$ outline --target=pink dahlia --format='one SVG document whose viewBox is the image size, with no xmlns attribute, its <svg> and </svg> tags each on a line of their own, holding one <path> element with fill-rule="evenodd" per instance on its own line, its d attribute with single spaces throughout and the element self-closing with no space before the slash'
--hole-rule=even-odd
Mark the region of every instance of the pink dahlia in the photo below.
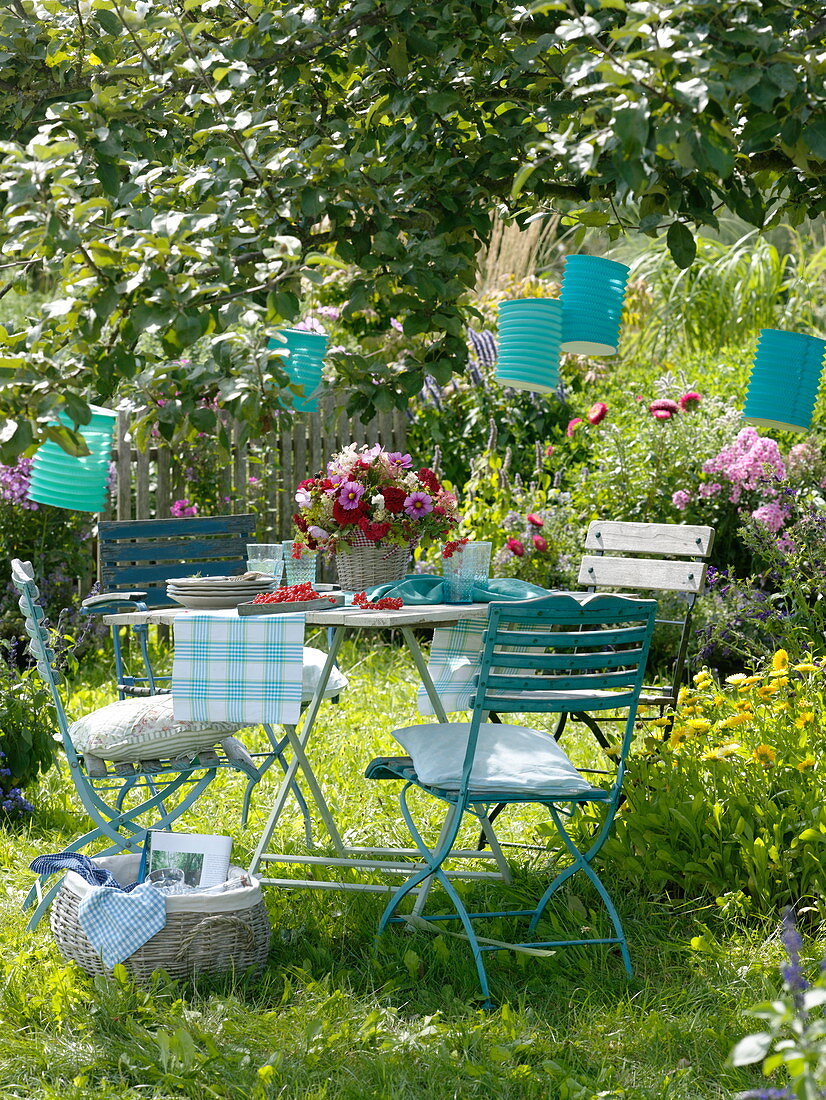
<svg viewBox="0 0 826 1100">
<path fill-rule="evenodd" d="M 535 527 L 540 528 L 544 526 L 544 521 L 541 516 L 535 513 L 530 513 L 526 516 L 528 523 Z"/>
<path fill-rule="evenodd" d="M 702 400 L 701 395 L 693 391 L 689 391 L 682 396 L 679 400 L 679 407 L 684 410 L 691 410 L 698 407 Z"/>
<path fill-rule="evenodd" d="M 542 535 L 532 535 L 532 541 L 534 546 L 537 551 L 544 553 L 548 548 L 547 540 Z"/>
<path fill-rule="evenodd" d="M 590 424 L 595 425 L 599 424 L 605 417 L 608 411 L 607 405 L 603 402 L 597 402 L 591 406 L 586 415 L 586 418 Z"/>
<path fill-rule="evenodd" d="M 566 435 L 570 438 L 574 436 L 574 434 L 579 425 L 583 423 L 582 418 L 575 418 L 569 421 L 566 431 Z"/>
<path fill-rule="evenodd" d="M 513 538 L 509 538 L 507 541 L 507 548 L 516 556 L 523 557 L 525 553 L 525 548 L 523 544 L 519 539 Z"/>
<path fill-rule="evenodd" d="M 670 419 L 679 412 L 679 404 L 671 399 L 663 398 L 655 400 L 649 404 L 648 410 L 654 418 L 665 420 Z"/>
</svg>

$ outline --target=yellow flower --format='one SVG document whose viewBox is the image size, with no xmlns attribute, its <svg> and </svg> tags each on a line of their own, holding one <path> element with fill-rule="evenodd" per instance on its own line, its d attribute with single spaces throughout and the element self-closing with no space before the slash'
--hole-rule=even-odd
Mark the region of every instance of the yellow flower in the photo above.
<svg viewBox="0 0 826 1100">
<path fill-rule="evenodd" d="M 762 699 L 770 699 L 777 689 L 772 685 L 764 685 L 757 689 L 756 694 Z"/>
<path fill-rule="evenodd" d="M 769 673 L 772 685 L 775 689 L 778 689 L 786 686 L 789 684 L 789 680 L 786 669 L 782 671 Z"/>
<path fill-rule="evenodd" d="M 776 749 L 764 743 L 757 746 L 753 752 L 752 756 L 757 762 L 762 764 L 767 767 L 771 765 L 775 762 L 777 756 Z"/>
<path fill-rule="evenodd" d="M 814 766 L 816 762 L 814 758 L 810 753 L 796 765 L 798 771 L 802 772 Z"/>
<path fill-rule="evenodd" d="M 713 701 L 713 705 L 719 706 L 727 702 L 727 697 L 721 694 L 719 694 L 714 697 Z"/>
<path fill-rule="evenodd" d="M 686 723 L 690 730 L 691 730 L 698 734 L 707 732 L 711 727 L 711 722 L 706 719 L 700 718 L 691 720 Z"/>
<path fill-rule="evenodd" d="M 729 676 L 725 678 L 725 683 L 732 685 L 740 684 L 747 678 L 745 673 L 737 673 Z"/>
<path fill-rule="evenodd" d="M 793 666 L 793 670 L 799 672 L 815 672 L 820 670 L 820 666 L 810 663 L 803 663 Z"/>
<path fill-rule="evenodd" d="M 739 752 L 740 746 L 738 742 L 728 742 L 720 745 L 713 749 L 707 751 L 703 755 L 703 760 L 723 760 Z"/>
<path fill-rule="evenodd" d="M 696 698 L 691 689 L 686 686 L 680 688 L 677 701 L 679 706 L 692 705 L 696 702 Z"/>
<path fill-rule="evenodd" d="M 789 710 L 789 705 L 788 701 L 783 701 L 779 702 L 775 702 L 774 706 L 775 710 L 784 711 Z"/>
<path fill-rule="evenodd" d="M 736 700 L 735 705 L 736 709 L 743 712 L 752 710 L 752 702 L 749 700 Z"/>
<path fill-rule="evenodd" d="M 761 682 L 762 677 L 758 676 L 753 676 L 749 677 L 746 677 L 739 682 L 738 689 L 740 692 L 747 691 L 753 684 Z"/>
<path fill-rule="evenodd" d="M 719 725 L 720 730 L 729 729 L 749 722 L 752 717 L 751 713 L 744 711 L 731 716 L 723 720 Z"/>
<path fill-rule="evenodd" d="M 802 730 L 805 726 L 813 721 L 814 715 L 813 711 L 806 711 L 799 714 L 799 715 L 795 720 L 795 727 Z"/>
<path fill-rule="evenodd" d="M 713 679 L 708 669 L 704 668 L 693 677 L 694 684 L 699 688 Z"/>
<path fill-rule="evenodd" d="M 787 651 L 780 649 L 773 654 L 772 663 L 772 668 L 775 670 L 787 670 L 789 666 L 789 657 Z"/>
<path fill-rule="evenodd" d="M 674 729 L 669 738 L 669 744 L 672 749 L 676 749 L 686 741 L 689 739 L 690 734 L 687 728 L 681 726 Z"/>
</svg>

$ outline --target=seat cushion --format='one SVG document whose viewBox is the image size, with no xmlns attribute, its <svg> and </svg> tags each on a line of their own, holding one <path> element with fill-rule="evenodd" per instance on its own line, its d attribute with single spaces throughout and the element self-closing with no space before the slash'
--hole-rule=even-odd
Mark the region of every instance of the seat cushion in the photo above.
<svg viewBox="0 0 826 1100">
<path fill-rule="evenodd" d="M 153 758 L 174 758 L 199 749 L 209 748 L 238 729 L 238 725 L 227 723 L 193 723 L 176 721 L 173 715 L 173 699 L 171 695 L 158 695 L 117 701 L 90 713 L 72 724 L 69 732 L 78 754 L 91 755 L 115 762 L 131 762 Z"/>
<path fill-rule="evenodd" d="M 324 651 L 311 647 L 303 647 L 302 700 L 308 702 L 312 697 L 318 684 L 327 656 Z M 348 687 L 347 677 L 335 665 L 331 671 L 324 697 L 329 698 L 337 695 Z"/>
<path fill-rule="evenodd" d="M 549 734 L 521 726 L 495 723 L 481 723 L 471 775 L 470 788 L 473 794 L 491 792 L 523 796 L 529 792 L 544 796 L 569 796 L 593 790 L 592 786 L 577 770 L 557 743 Z M 420 783 L 449 790 L 459 790 L 470 722 L 416 725 L 395 730 L 394 735 L 410 756 Z"/>
</svg>

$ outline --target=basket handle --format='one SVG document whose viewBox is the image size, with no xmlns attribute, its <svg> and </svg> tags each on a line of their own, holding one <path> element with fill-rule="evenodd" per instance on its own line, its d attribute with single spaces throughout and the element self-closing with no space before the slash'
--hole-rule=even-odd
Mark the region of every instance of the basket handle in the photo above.
<svg viewBox="0 0 826 1100">
<path fill-rule="evenodd" d="M 243 945 L 248 950 L 253 948 L 255 943 L 255 933 L 250 924 L 236 916 L 231 914 L 214 914 L 204 918 L 183 938 L 177 951 L 175 957 L 179 960 L 185 956 L 198 936 L 209 927 L 214 927 L 218 925 L 225 925 L 237 931 L 246 941 Z"/>
</svg>

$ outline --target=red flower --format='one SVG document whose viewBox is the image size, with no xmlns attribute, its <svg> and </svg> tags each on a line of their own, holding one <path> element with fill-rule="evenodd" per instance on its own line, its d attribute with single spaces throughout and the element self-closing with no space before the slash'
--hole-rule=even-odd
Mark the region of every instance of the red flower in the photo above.
<svg viewBox="0 0 826 1100">
<path fill-rule="evenodd" d="M 333 518 L 342 526 L 346 526 L 352 524 L 358 524 L 360 520 L 365 514 L 366 509 L 361 501 L 355 508 L 347 509 L 343 508 L 336 498 L 333 505 Z"/>
<path fill-rule="evenodd" d="M 311 488 L 316 485 L 316 481 L 313 477 L 302 481 L 298 484 L 297 489 L 307 488 Z"/>
<path fill-rule="evenodd" d="M 547 540 L 541 535 L 532 535 L 532 542 L 537 551 L 543 552 L 547 551 L 548 547 Z"/>
<path fill-rule="evenodd" d="M 553 445 L 548 444 L 545 449 L 545 455 L 548 459 L 553 455 L 554 451 Z"/>
<path fill-rule="evenodd" d="M 578 426 L 583 423 L 582 418 L 575 418 L 569 421 L 566 431 L 566 435 L 570 438 L 572 438 Z"/>
<path fill-rule="evenodd" d="M 691 410 L 698 407 L 702 400 L 701 395 L 693 391 L 689 391 L 682 396 L 679 400 L 680 408 L 684 410 Z"/>
<path fill-rule="evenodd" d="M 427 487 L 432 495 L 441 491 L 441 484 L 433 471 L 428 468 L 421 468 L 417 475 L 420 481 Z"/>
<path fill-rule="evenodd" d="M 382 523 L 380 522 L 374 523 L 370 522 L 366 516 L 362 516 L 357 523 L 359 527 L 367 539 L 377 542 L 384 538 L 390 530 L 391 524 L 386 522 Z"/>
<path fill-rule="evenodd" d="M 309 525 L 307 520 L 298 513 L 295 513 L 292 518 L 294 523 L 302 533 L 307 531 Z"/>
<path fill-rule="evenodd" d="M 650 403 L 648 410 L 654 418 L 666 420 L 679 412 L 680 407 L 675 401 L 665 398 L 657 399 Z"/>
<path fill-rule="evenodd" d="M 535 513 L 531 513 L 526 516 L 528 522 L 535 527 L 540 528 L 544 526 L 544 521 L 541 516 L 540 516 Z"/>
<path fill-rule="evenodd" d="M 396 487 L 391 486 L 380 489 L 384 499 L 385 506 L 390 513 L 396 515 L 402 512 L 404 508 L 404 502 L 408 495 L 406 491 Z"/>
<path fill-rule="evenodd" d="M 519 540 L 515 538 L 509 538 L 507 541 L 507 547 L 515 556 L 522 557 L 525 553 L 525 549 L 523 543 Z"/>
<path fill-rule="evenodd" d="M 595 425 L 599 424 L 605 417 L 608 411 L 607 405 L 603 402 L 597 402 L 591 406 L 586 415 L 586 418 L 590 424 Z"/>
</svg>

